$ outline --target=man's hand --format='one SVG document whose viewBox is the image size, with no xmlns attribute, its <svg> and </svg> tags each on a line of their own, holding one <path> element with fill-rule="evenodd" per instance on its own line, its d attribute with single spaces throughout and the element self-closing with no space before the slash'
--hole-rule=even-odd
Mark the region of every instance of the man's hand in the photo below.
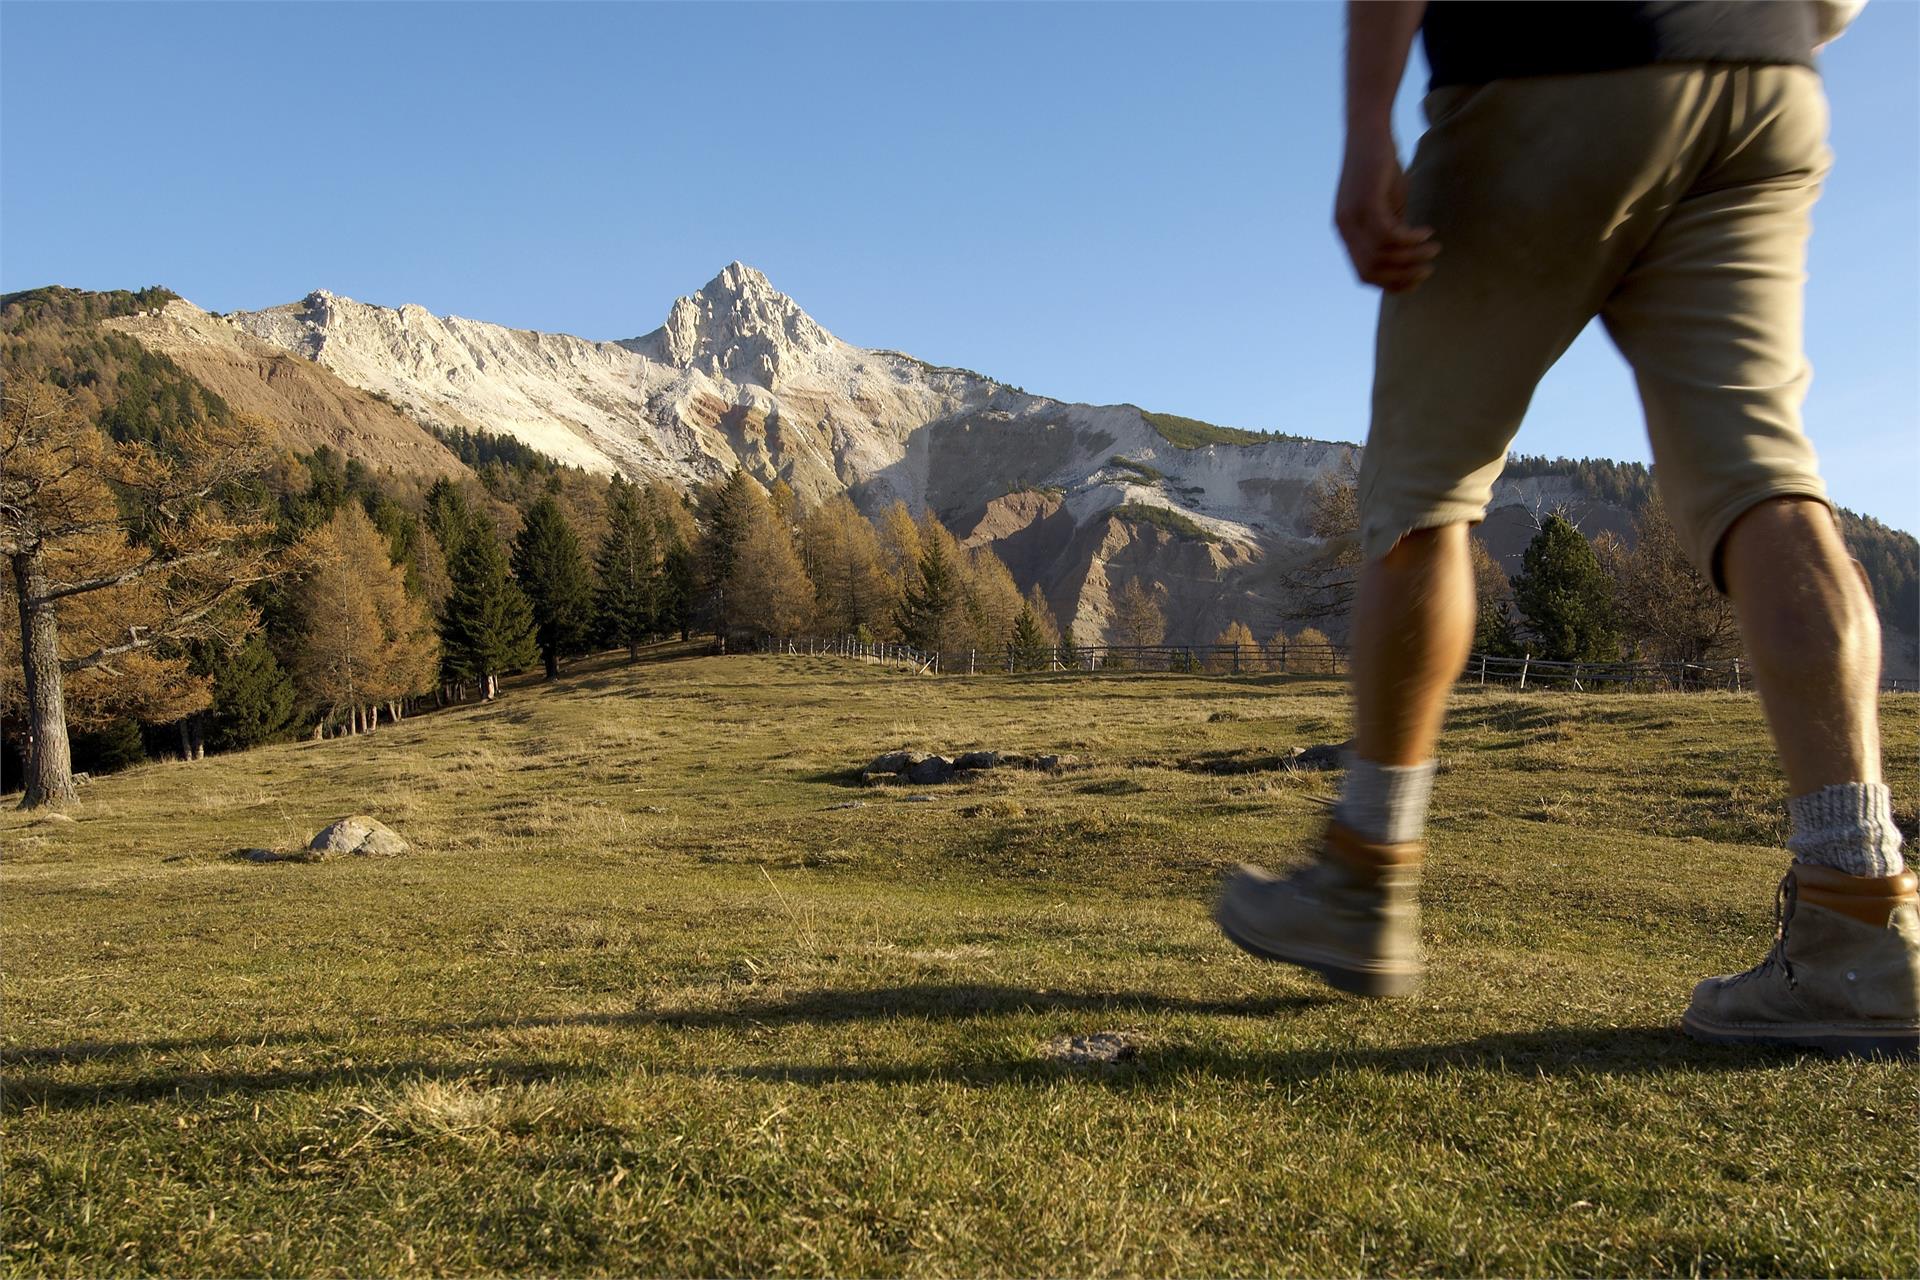
<svg viewBox="0 0 1920 1280">
<path fill-rule="evenodd" d="M 1392 133 L 1384 129 L 1350 130 L 1336 199 L 1335 222 L 1359 279 L 1391 293 L 1412 290 L 1429 277 L 1440 248 L 1431 229 L 1410 227 L 1405 220 L 1406 182 Z"/>
</svg>

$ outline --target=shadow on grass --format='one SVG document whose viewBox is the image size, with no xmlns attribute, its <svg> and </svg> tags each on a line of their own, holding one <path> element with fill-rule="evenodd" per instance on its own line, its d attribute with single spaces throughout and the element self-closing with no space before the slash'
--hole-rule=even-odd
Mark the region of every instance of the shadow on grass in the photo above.
<svg viewBox="0 0 1920 1280">
<path fill-rule="evenodd" d="M 1309 1047 L 1247 1054 L 1195 1044 L 1146 1044 L 1131 1061 L 1087 1076 L 1089 1080 L 1120 1088 L 1154 1088 L 1176 1078 L 1302 1082 L 1332 1074 L 1372 1073 L 1393 1077 L 1449 1078 L 1473 1073 L 1546 1078 L 1595 1076 L 1634 1077 L 1696 1075 L 1790 1065 L 1802 1056 L 1797 1050 L 1761 1048 L 1726 1048 L 1693 1044 L 1674 1027 L 1643 1026 L 1616 1028 L 1561 1028 L 1498 1034 L 1445 1043 L 1396 1046 Z M 945 1064 L 779 1064 L 733 1068 L 726 1073 L 741 1078 L 820 1086 L 847 1083 L 895 1084 L 944 1083 L 982 1086 L 1027 1080 L 1056 1080 L 1066 1074 L 1082 1074 L 1032 1056 Z"/>
<path fill-rule="evenodd" d="M 1386 1046 L 1306 1046 L 1249 1053 L 1197 1039 L 1177 1042 L 1149 1029 L 1137 1057 L 1117 1067 L 1084 1075 L 1091 1082 L 1118 1088 L 1156 1088 L 1190 1078 L 1287 1081 L 1356 1073 L 1435 1078 L 1482 1072 L 1524 1077 L 1689 1075 L 1790 1065 L 1802 1055 L 1792 1050 L 1698 1046 L 1667 1025 L 1614 1028 L 1552 1027 L 1439 1043 Z M 449 1056 L 339 1062 L 335 1065 L 226 1069 L 204 1064 L 207 1053 L 277 1044 L 331 1053 L 341 1042 L 318 1033 L 236 1039 L 214 1038 L 85 1043 L 7 1051 L 3 1114 L 50 1111 L 431 1079 L 478 1078 L 501 1082 L 612 1079 L 625 1073 L 620 1063 Z M 891 1019 L 963 1021 L 1007 1015 L 1069 1013 L 1119 1023 L 1164 1014 L 1275 1018 L 1331 1003 L 1336 996 L 1296 995 L 1236 1000 L 1204 1000 L 1133 991 L 1065 992 L 998 985 L 928 984 L 857 990 L 824 989 L 708 1010 L 640 1010 L 428 1024 L 387 1024 L 381 1031 L 401 1035 L 581 1027 L 762 1029 L 781 1025 L 828 1025 Z M 1037 1043 L 1032 1053 L 917 1064 L 890 1062 L 781 1063 L 687 1069 L 684 1074 L 809 1085 L 949 1083 L 976 1086 L 1053 1082 L 1076 1072 L 1039 1057 Z M 200 1056 L 203 1064 L 187 1070 L 166 1062 L 125 1080 L 57 1080 L 46 1071 L 15 1072 L 19 1065 L 55 1068 L 139 1054 Z"/>
</svg>

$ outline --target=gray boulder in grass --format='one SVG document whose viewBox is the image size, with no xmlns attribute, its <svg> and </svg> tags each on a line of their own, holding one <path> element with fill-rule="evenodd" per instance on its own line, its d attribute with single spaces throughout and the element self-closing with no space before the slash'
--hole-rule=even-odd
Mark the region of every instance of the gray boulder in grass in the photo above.
<svg viewBox="0 0 1920 1280">
<path fill-rule="evenodd" d="M 354 815 L 339 819 L 320 830 L 309 843 L 308 851 L 323 857 L 344 854 L 367 857 L 390 857 L 406 853 L 410 846 L 392 830 L 372 817 Z"/>
</svg>

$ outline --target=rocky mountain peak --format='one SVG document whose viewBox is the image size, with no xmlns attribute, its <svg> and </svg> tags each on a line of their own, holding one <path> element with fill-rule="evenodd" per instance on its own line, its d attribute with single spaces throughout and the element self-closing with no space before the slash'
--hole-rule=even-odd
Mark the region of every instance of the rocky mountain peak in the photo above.
<svg viewBox="0 0 1920 1280">
<path fill-rule="evenodd" d="M 694 294 L 676 299 L 663 328 L 620 345 L 681 368 L 697 368 L 718 378 L 770 387 L 839 345 L 837 340 L 755 268 L 735 260 Z"/>
</svg>

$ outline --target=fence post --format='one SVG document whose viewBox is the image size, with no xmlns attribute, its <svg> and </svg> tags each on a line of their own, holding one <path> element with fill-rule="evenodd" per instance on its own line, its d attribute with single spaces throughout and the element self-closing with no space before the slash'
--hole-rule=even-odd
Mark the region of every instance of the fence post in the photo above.
<svg viewBox="0 0 1920 1280">
<path fill-rule="evenodd" d="M 1233 663 L 1232 670 L 1235 675 L 1240 674 L 1240 643 L 1236 641 L 1233 647 Z"/>
<path fill-rule="evenodd" d="M 1735 692 L 1742 692 L 1741 668 L 1740 659 L 1736 656 L 1732 661 L 1732 665 L 1734 680 L 1734 686 Z"/>
<path fill-rule="evenodd" d="M 1283 639 L 1280 644 L 1279 661 L 1279 672 L 1286 675 L 1289 669 L 1288 664 L 1288 658 L 1289 642 Z"/>
<path fill-rule="evenodd" d="M 1007 648 L 1007 670 L 1009 674 L 1014 673 L 1016 668 L 1015 657 L 1015 647 L 1010 641 Z"/>
<path fill-rule="evenodd" d="M 971 676 L 975 674 L 976 649 L 970 648 L 969 652 L 968 669 L 968 675 Z"/>
<path fill-rule="evenodd" d="M 1520 672 L 1519 689 L 1525 690 L 1531 658 L 1530 651 L 1523 656 L 1523 665 Z"/>
<path fill-rule="evenodd" d="M 1487 670 L 1487 655 L 1483 653 L 1480 657 L 1480 661 L 1479 684 L 1484 687 L 1486 682 Z"/>
</svg>

